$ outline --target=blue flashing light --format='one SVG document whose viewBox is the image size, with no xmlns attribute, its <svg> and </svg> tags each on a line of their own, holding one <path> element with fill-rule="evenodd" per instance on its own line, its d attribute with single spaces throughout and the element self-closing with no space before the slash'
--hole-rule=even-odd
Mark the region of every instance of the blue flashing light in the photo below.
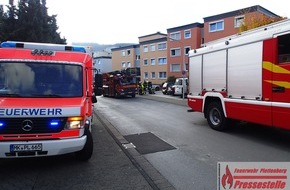
<svg viewBox="0 0 290 190">
<path fill-rule="evenodd" d="M 84 47 L 72 46 L 72 51 L 74 51 L 86 53 L 86 49 Z"/>
<path fill-rule="evenodd" d="M 49 125 L 52 129 L 53 128 L 59 127 L 60 123 L 60 122 L 56 120 L 52 120 L 53 121 L 50 121 Z"/>
<path fill-rule="evenodd" d="M 5 41 L 7 42 L 2 42 L 0 46 L 3 48 L 18 48 L 33 49 L 33 55 L 53 55 L 51 54 L 47 54 L 45 50 L 56 51 L 70 51 L 87 53 L 87 51 L 85 47 L 81 46 L 69 46 L 58 44 L 53 44 L 37 43 L 23 42 L 9 41 Z"/>
<path fill-rule="evenodd" d="M 0 129 L 3 129 L 5 127 L 5 123 L 1 121 L 0 122 Z"/>
<path fill-rule="evenodd" d="M 16 43 L 14 42 L 2 42 L 1 45 L 2 48 L 16 48 Z"/>
</svg>

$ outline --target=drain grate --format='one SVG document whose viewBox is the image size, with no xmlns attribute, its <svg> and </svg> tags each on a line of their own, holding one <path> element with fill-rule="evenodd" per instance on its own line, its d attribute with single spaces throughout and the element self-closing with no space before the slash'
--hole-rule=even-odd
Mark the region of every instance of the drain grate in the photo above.
<svg viewBox="0 0 290 190">
<path fill-rule="evenodd" d="M 175 147 L 167 143 L 150 132 L 147 133 L 135 134 L 124 136 L 124 138 L 128 141 L 132 143 L 136 146 L 136 150 L 141 154 L 146 154 L 158 152 L 163 151 L 171 150 L 176 149 Z"/>
</svg>

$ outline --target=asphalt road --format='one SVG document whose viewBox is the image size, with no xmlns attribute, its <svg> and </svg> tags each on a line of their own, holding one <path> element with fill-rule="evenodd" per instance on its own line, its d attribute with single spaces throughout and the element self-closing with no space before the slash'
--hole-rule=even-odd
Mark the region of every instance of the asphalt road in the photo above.
<svg viewBox="0 0 290 190">
<path fill-rule="evenodd" d="M 52 157 L 32 158 L 10 159 L 0 159 L 0 190 L 125 190 L 150 190 L 154 189 L 139 170 L 116 142 L 101 122 L 94 116 L 93 134 L 94 144 L 94 152 L 92 158 L 87 162 L 81 162 L 76 160 L 73 154 Z"/>
<path fill-rule="evenodd" d="M 217 188 L 217 162 L 253 162 L 270 161 L 272 162 L 289 161 L 290 152 L 289 148 L 290 142 L 290 136 L 289 132 L 249 124 L 241 123 L 232 127 L 228 132 L 220 132 L 212 130 L 207 124 L 201 113 L 188 112 L 188 108 L 184 100 L 174 97 L 169 97 L 165 100 L 161 102 L 162 94 L 153 95 L 139 96 L 135 98 L 129 98 L 117 99 L 100 97 L 96 109 L 125 137 L 130 135 L 143 134 L 150 132 L 160 139 L 176 148 L 175 149 L 145 154 L 143 156 L 177 189 L 183 190 L 194 189 L 203 189 L 208 190 Z"/>
</svg>

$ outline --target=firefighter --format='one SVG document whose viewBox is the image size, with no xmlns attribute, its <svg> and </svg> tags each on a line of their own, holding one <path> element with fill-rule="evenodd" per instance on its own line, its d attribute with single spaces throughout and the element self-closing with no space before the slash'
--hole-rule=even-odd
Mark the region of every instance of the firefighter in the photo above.
<svg viewBox="0 0 290 190">
<path fill-rule="evenodd" d="M 152 82 L 147 82 L 148 86 L 148 88 L 147 86 L 149 94 L 155 94 L 155 91 L 153 87 Z"/>
<path fill-rule="evenodd" d="M 145 94 L 144 87 L 144 86 L 140 80 L 139 85 L 139 95 L 144 95 Z"/>
</svg>

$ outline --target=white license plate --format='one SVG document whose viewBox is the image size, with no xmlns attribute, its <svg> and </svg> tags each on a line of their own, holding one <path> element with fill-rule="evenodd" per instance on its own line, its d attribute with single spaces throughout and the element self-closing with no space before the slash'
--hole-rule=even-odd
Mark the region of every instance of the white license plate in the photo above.
<svg viewBox="0 0 290 190">
<path fill-rule="evenodd" d="M 42 144 L 11 144 L 10 147 L 10 152 L 19 152 L 34 151 L 41 151 L 42 149 Z"/>
</svg>

